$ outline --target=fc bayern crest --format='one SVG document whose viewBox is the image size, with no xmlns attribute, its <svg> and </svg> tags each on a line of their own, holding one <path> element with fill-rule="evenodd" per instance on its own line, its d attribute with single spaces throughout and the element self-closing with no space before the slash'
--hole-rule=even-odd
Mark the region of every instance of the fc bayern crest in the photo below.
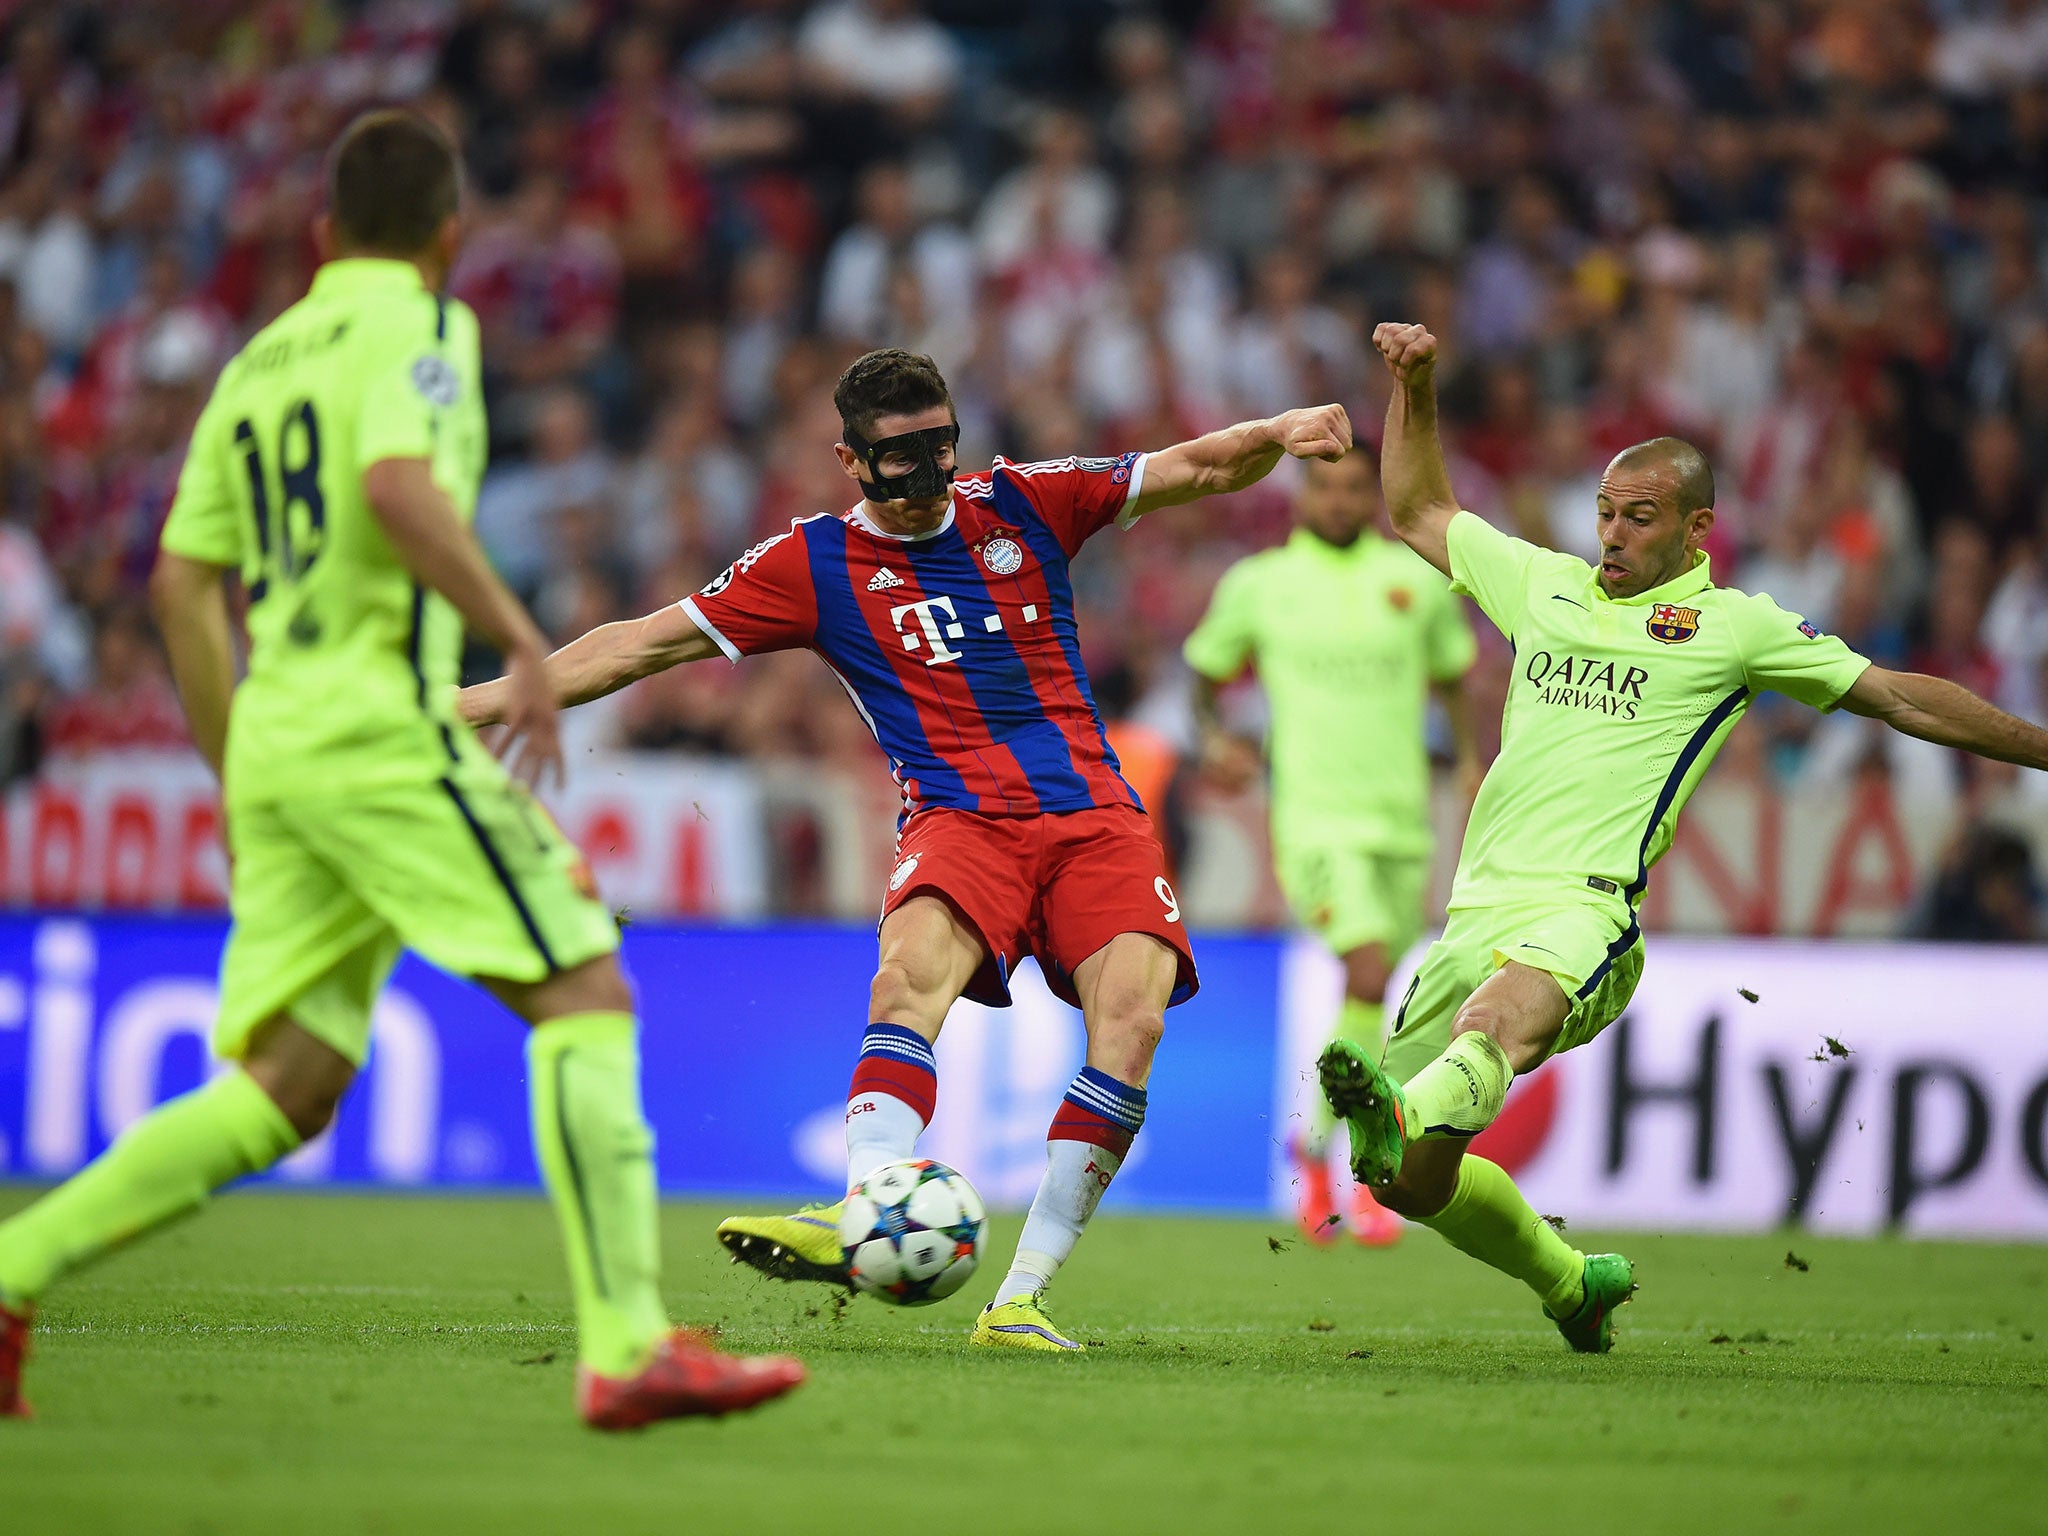
<svg viewBox="0 0 2048 1536">
<path fill-rule="evenodd" d="M 1667 644 L 1677 644 L 1691 639 L 1698 631 L 1701 610 L 1666 604 L 1658 604 L 1653 607 L 1645 626 L 1650 637 Z"/>
<path fill-rule="evenodd" d="M 1023 562 L 1023 552 L 1018 543 L 1008 537 L 997 537 L 984 545 L 981 552 L 984 563 L 991 573 L 1000 576 L 1007 576 L 1019 570 Z"/>
<path fill-rule="evenodd" d="M 914 873 L 920 861 L 920 855 L 914 854 L 897 866 L 889 880 L 889 889 L 893 892 L 901 889 Z"/>
</svg>

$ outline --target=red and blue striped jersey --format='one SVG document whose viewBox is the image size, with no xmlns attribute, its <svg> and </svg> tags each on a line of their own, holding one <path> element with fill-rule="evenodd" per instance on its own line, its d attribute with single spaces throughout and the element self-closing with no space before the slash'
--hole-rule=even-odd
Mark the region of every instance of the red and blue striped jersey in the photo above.
<svg viewBox="0 0 2048 1536">
<path fill-rule="evenodd" d="M 949 515 L 932 534 L 906 539 L 876 529 L 861 507 L 793 522 L 790 531 L 755 546 L 682 606 L 728 657 L 801 647 L 811 648 L 834 670 L 888 757 L 908 814 L 926 806 L 947 806 L 988 815 L 1023 816 L 1139 803 L 1108 743 L 1081 660 L 1068 564 L 1085 540 L 1120 517 L 1140 493 L 1145 457 L 1133 454 L 1016 465 L 1002 458 L 984 475 L 955 479 Z"/>
</svg>

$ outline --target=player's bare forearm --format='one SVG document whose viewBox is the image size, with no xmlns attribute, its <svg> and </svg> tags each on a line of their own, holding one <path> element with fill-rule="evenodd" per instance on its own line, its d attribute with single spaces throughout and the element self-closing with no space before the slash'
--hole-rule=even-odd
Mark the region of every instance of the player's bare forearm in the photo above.
<svg viewBox="0 0 2048 1536">
<path fill-rule="evenodd" d="M 1893 671 L 1872 665 L 1842 698 L 1842 706 L 1859 715 L 1881 719 L 1905 734 L 2000 761 L 2048 771 L 2048 731 L 2005 712 L 1954 682 L 1928 675 Z"/>
<path fill-rule="evenodd" d="M 469 627 L 504 653 L 545 651 L 545 641 L 528 614 L 494 571 L 473 532 L 434 479 L 427 460 L 391 458 L 378 461 L 363 472 L 363 486 L 368 503 L 396 553 L 419 580 L 447 599 L 461 614 Z"/>
<path fill-rule="evenodd" d="M 1143 482 L 1131 513 L 1138 517 L 1163 507 L 1184 504 L 1209 496 L 1243 490 L 1265 478 L 1284 456 L 1316 457 L 1334 461 L 1350 450 L 1353 442 L 1350 421 L 1342 406 L 1333 404 L 1292 410 L 1268 419 L 1237 423 L 1146 456 Z"/>
<path fill-rule="evenodd" d="M 549 655 L 544 670 L 558 707 L 567 708 L 603 697 L 637 680 L 683 663 L 707 659 L 720 653 L 715 642 L 700 629 L 680 606 L 673 605 L 643 617 L 601 625 Z M 508 695 L 509 679 L 501 678 L 462 690 L 458 705 L 465 721 L 478 727 L 499 723 Z"/>
<path fill-rule="evenodd" d="M 1387 323 L 1375 328 L 1374 341 L 1397 381 L 1388 404 L 1381 454 L 1382 491 L 1394 528 L 1408 545 L 1446 574 L 1450 574 L 1447 529 L 1458 510 L 1438 429 L 1434 371 L 1436 360 L 1436 339 L 1422 326 Z"/>
<path fill-rule="evenodd" d="M 1454 758 L 1453 773 L 1461 793 L 1468 800 L 1476 795 L 1484 770 L 1479 753 L 1476 725 L 1469 693 L 1462 677 L 1431 685 L 1443 709 L 1452 740 Z"/>
<path fill-rule="evenodd" d="M 217 775 L 221 773 L 235 674 L 231 624 L 223 582 L 224 568 L 162 551 L 149 583 L 152 606 L 164 642 L 172 676 L 195 744 Z"/>
</svg>

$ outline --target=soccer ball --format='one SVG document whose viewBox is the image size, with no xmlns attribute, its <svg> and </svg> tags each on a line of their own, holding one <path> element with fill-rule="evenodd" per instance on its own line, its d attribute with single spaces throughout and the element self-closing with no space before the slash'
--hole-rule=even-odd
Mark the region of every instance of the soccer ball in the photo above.
<svg viewBox="0 0 2048 1536">
<path fill-rule="evenodd" d="M 839 1234 L 855 1290 L 895 1305 L 916 1306 L 937 1302 L 957 1292 L 976 1271 L 985 1244 L 986 1214 L 980 1197 L 961 1173 L 931 1159 L 910 1159 L 882 1165 L 868 1174 L 847 1196 L 839 1223 Z"/>
</svg>

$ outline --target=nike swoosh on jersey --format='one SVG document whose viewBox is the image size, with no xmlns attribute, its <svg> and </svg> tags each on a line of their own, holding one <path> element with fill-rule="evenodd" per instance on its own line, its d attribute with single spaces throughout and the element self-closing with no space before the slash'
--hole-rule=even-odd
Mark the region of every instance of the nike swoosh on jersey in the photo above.
<svg viewBox="0 0 2048 1536">
<path fill-rule="evenodd" d="M 1571 605 L 1579 608 L 1583 611 L 1590 611 L 1585 605 L 1577 602 L 1561 594 L 1552 594 L 1552 599 L 1566 602 Z"/>
</svg>

